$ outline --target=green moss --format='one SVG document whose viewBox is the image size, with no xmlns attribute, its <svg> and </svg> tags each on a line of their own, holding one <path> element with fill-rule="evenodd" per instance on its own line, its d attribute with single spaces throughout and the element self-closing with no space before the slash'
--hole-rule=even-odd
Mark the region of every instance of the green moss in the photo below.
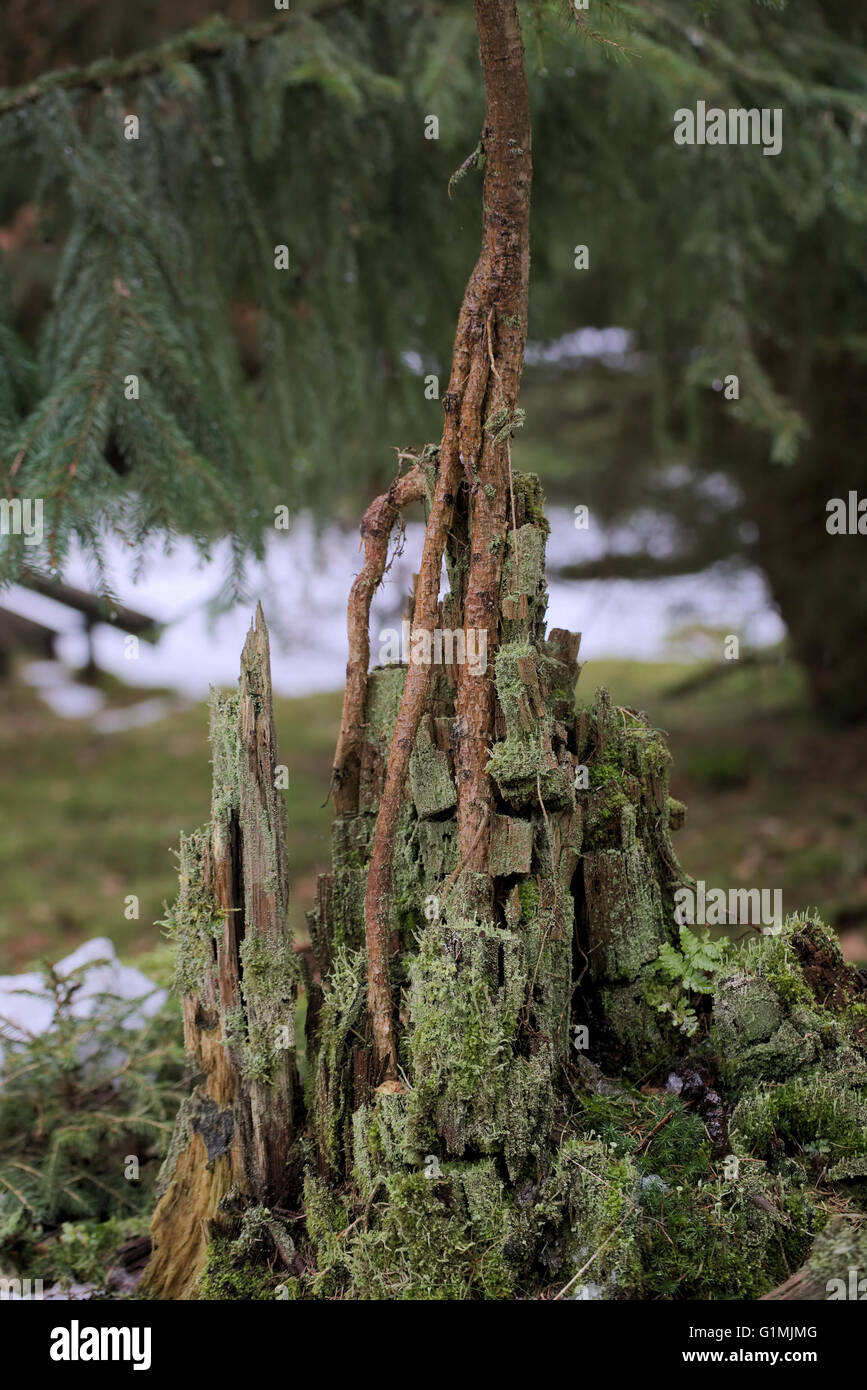
<svg viewBox="0 0 867 1390">
<path fill-rule="evenodd" d="M 514 1227 L 520 1224 L 506 1198 L 494 1164 L 490 1161 L 464 1165 L 455 1163 L 443 1164 L 440 1178 L 428 1178 L 421 1172 L 391 1174 L 382 1181 L 381 1202 L 374 1202 L 368 1229 L 355 1234 L 348 1244 L 347 1261 L 355 1296 L 364 1299 L 411 1300 L 461 1300 L 471 1297 L 502 1300 L 515 1296 L 515 1269 L 509 1257 L 509 1243 Z"/>
<path fill-rule="evenodd" d="M 179 869 L 179 892 L 176 901 L 165 909 L 166 915 L 159 924 L 165 928 L 168 938 L 177 945 L 173 986 L 177 994 L 193 993 L 200 995 L 210 972 L 214 971 L 214 940 L 222 934 L 225 916 L 217 907 L 211 895 L 205 889 L 205 867 L 209 850 L 209 826 L 187 835 L 181 835 L 178 855 Z"/>
<path fill-rule="evenodd" d="M 524 920 L 529 921 L 537 916 L 539 907 L 539 888 L 535 879 L 529 878 L 520 882 L 517 886 L 518 897 L 521 908 L 521 915 Z"/>
<path fill-rule="evenodd" d="M 623 775 L 623 770 L 617 762 L 606 761 L 593 764 L 589 769 L 589 782 L 591 787 L 596 788 L 621 780 Z"/>
<path fill-rule="evenodd" d="M 325 1182 L 308 1170 L 304 1177 L 303 1198 L 306 1230 L 314 1248 L 316 1271 L 310 1281 L 310 1295 L 315 1298 L 331 1298 L 346 1279 L 345 1246 L 339 1239 L 349 1223 L 345 1206 L 331 1191 Z"/>
<path fill-rule="evenodd" d="M 645 1219 L 640 1238 L 644 1298 L 749 1300 L 759 1298 L 790 1275 L 802 1263 L 810 1248 L 812 1235 L 824 1219 L 802 1187 L 771 1178 L 759 1168 L 744 1164 L 736 1181 L 715 1178 L 710 1168 L 700 1181 L 693 1178 L 689 1186 L 682 1183 L 648 1184 L 641 1197 Z"/>
<path fill-rule="evenodd" d="M 867 1103 L 857 1089 L 846 1086 L 846 1074 L 830 1074 L 823 1071 L 806 1077 L 797 1077 L 779 1084 L 754 1086 L 739 1101 L 732 1118 L 731 1137 L 738 1151 L 774 1161 L 786 1155 L 813 1157 L 824 1165 L 867 1154 Z"/>
<path fill-rule="evenodd" d="M 540 529 L 545 537 L 550 533 L 550 526 L 544 512 L 545 500 L 542 485 L 538 475 L 513 470 L 512 485 L 517 507 L 521 509 L 527 522 Z"/>
<path fill-rule="evenodd" d="M 361 1022 L 365 1001 L 364 950 L 349 952 L 342 948 L 336 954 L 332 969 L 324 983 L 324 996 L 320 1016 L 316 1054 L 308 1069 L 306 1102 L 321 1163 L 333 1172 L 341 1171 L 343 1129 L 351 1093 L 351 1079 L 347 1074 L 347 1062 L 351 1038 Z"/>
<path fill-rule="evenodd" d="M 523 594 L 530 600 L 536 599 L 545 586 L 545 567 L 546 531 L 537 524 L 529 522 L 514 531 L 508 531 L 502 571 L 501 590 L 503 598 L 515 598 Z"/>
<path fill-rule="evenodd" d="M 602 1141 L 571 1137 L 560 1148 L 552 1176 L 543 1184 L 535 1217 L 549 1233 L 540 1256 L 564 1292 L 564 1297 L 579 1298 L 590 1296 L 606 1298 L 634 1295 L 640 1290 L 641 1272 L 636 1242 L 641 1216 L 639 1201 L 640 1175 L 630 1158 L 613 1153 Z"/>
<path fill-rule="evenodd" d="M 571 765 L 557 760 L 545 746 L 543 730 L 537 735 L 531 734 L 509 738 L 496 744 L 485 769 L 497 784 L 502 796 L 517 809 L 531 805 L 538 805 L 540 797 L 547 810 L 561 809 L 574 801 L 573 772 Z"/>
<path fill-rule="evenodd" d="M 807 1070 L 823 1059 L 827 1060 L 854 1035 L 851 995 L 853 973 L 841 958 L 838 945 L 818 919 L 789 918 L 777 935 L 755 937 L 740 954 L 734 967 L 718 984 L 713 1015 L 713 1039 L 721 1058 L 724 1077 L 735 1088 L 763 1078 L 779 1080 Z M 815 988 L 804 974 L 801 958 L 815 962 Z"/>
<path fill-rule="evenodd" d="M 239 803 L 239 759 L 241 742 L 238 736 L 240 703 L 240 694 L 237 689 L 232 691 L 212 691 L 210 702 L 210 740 L 212 759 L 212 803 L 211 814 L 214 822 L 226 822 L 233 811 L 237 811 Z"/>
<path fill-rule="evenodd" d="M 247 1035 L 243 1045 L 243 1068 L 247 1079 L 270 1085 L 277 1066 L 295 1046 L 294 1024 L 297 988 L 300 981 L 300 973 L 296 956 L 288 940 L 271 941 L 259 933 L 247 933 L 240 946 L 241 988 L 246 1009 Z"/>
<path fill-rule="evenodd" d="M 272 1300 L 275 1296 L 274 1289 L 278 1281 L 267 1268 L 239 1255 L 230 1239 L 221 1236 L 211 1240 L 208 1246 L 204 1268 L 198 1280 L 198 1297 L 205 1301 L 261 1301 Z"/>
<path fill-rule="evenodd" d="M 551 1048 L 571 988 L 569 943 L 535 927 L 522 934 L 450 916 L 448 923 L 426 924 L 418 937 L 418 952 L 410 963 L 406 1060 L 412 1087 L 406 1102 L 405 1159 L 434 1150 L 438 1143 L 456 1157 L 468 1152 L 502 1153 L 510 1173 L 517 1174 L 530 1153 L 542 1153 L 553 1107 Z M 540 987 L 536 1003 L 539 1033 L 546 1031 L 549 1041 L 540 1040 L 533 1055 L 524 1056 L 516 1046 L 523 1024 L 527 982 L 538 959 Z M 565 1047 L 568 1040 L 565 1027 L 558 1046 Z"/>
<path fill-rule="evenodd" d="M 863 1279 L 867 1270 L 867 1225 L 852 1224 L 848 1221 L 837 1219 L 831 1221 L 818 1236 L 812 1249 L 808 1263 L 808 1270 L 818 1288 L 829 1296 L 832 1292 L 845 1293 L 846 1297 L 851 1297 L 850 1270 L 856 1270 L 856 1280 Z M 843 1290 L 828 1287 L 832 1280 L 842 1280 Z M 858 1294 L 859 1300 L 863 1299 L 863 1294 L 859 1289 Z"/>
<path fill-rule="evenodd" d="M 421 721 L 410 759 L 409 774 L 413 802 L 419 819 L 428 819 L 452 810 L 457 804 L 457 793 L 450 774 L 448 754 L 436 747 L 433 741 L 429 718 Z"/>
</svg>

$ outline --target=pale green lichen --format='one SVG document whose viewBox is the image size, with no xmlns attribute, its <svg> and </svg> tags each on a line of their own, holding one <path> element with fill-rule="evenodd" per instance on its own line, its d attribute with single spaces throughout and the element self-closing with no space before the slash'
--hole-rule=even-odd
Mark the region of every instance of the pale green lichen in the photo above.
<svg viewBox="0 0 867 1390">
<path fill-rule="evenodd" d="M 300 980 L 300 973 L 295 953 L 290 944 L 282 939 L 272 941 L 258 932 L 245 935 L 240 947 L 241 989 L 245 1007 L 247 1028 L 242 1051 L 244 1076 L 249 1080 L 270 1085 L 278 1066 L 295 1047 L 294 1023 L 296 994 Z"/>
<path fill-rule="evenodd" d="M 219 910 L 205 884 L 205 866 L 208 854 L 209 826 L 187 835 L 181 835 L 178 854 L 179 872 L 179 892 L 176 901 L 165 908 L 166 916 L 159 924 L 165 928 L 167 936 L 177 945 L 173 987 L 178 994 L 202 995 L 209 977 L 213 975 L 215 958 L 214 942 L 224 929 L 225 913 Z"/>
<path fill-rule="evenodd" d="M 238 811 L 240 770 L 239 765 L 241 743 L 238 733 L 240 695 L 237 689 L 232 691 L 222 691 L 212 690 L 210 700 L 210 741 L 212 761 L 212 802 L 211 815 L 214 823 L 227 822 L 230 816 Z"/>
<path fill-rule="evenodd" d="M 400 706 L 407 670 L 405 666 L 394 665 L 373 670 L 368 676 L 365 712 L 366 729 L 368 738 L 379 741 L 389 747 Z"/>
<path fill-rule="evenodd" d="M 457 804 L 457 792 L 451 777 L 447 753 L 436 747 L 431 736 L 429 720 L 422 720 L 409 762 L 409 775 L 414 807 L 420 819 L 429 819 L 452 810 Z"/>
</svg>

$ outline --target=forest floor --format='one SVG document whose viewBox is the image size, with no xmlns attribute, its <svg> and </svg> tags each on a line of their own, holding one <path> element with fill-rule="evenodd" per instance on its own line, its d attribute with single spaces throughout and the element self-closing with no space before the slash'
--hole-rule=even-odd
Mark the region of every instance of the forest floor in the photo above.
<svg viewBox="0 0 867 1390">
<path fill-rule="evenodd" d="M 109 734 L 96 732 L 87 720 L 59 719 L 27 688 L 11 684 L 0 689 L 0 973 L 25 969 L 46 958 L 58 959 L 88 937 L 105 934 L 128 959 L 160 951 L 163 902 L 176 892 L 175 847 L 181 830 L 191 831 L 209 818 L 210 776 L 206 705 L 196 705 L 145 727 Z M 615 704 L 644 709 L 655 725 L 667 731 L 674 760 L 671 792 L 688 804 L 686 823 L 675 839 L 682 865 L 710 888 L 751 887 L 782 890 L 784 913 L 814 906 L 839 932 L 848 958 L 867 961 L 867 729 L 830 732 L 811 719 L 800 673 L 790 664 L 740 668 L 683 695 L 672 690 L 700 667 L 612 660 L 587 662 L 578 685 L 579 702 L 591 702 L 596 686 L 609 686 Z M 342 699 L 337 692 L 275 702 L 281 760 L 289 769 L 287 800 L 293 927 L 299 939 L 305 935 L 304 911 L 312 905 L 317 874 L 327 869 L 330 809 L 325 803 Z M 129 689 L 112 690 L 113 704 L 130 703 Z M 138 918 L 127 917 L 129 894 L 138 897 Z"/>
</svg>

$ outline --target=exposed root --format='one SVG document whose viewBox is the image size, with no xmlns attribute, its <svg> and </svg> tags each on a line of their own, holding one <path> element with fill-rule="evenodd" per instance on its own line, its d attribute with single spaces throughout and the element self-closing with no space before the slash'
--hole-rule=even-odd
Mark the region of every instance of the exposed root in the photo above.
<svg viewBox="0 0 867 1390">
<path fill-rule="evenodd" d="M 364 547 L 364 564 L 351 589 L 347 611 L 348 657 L 341 723 L 332 774 L 332 787 L 337 815 L 356 814 L 358 809 L 361 740 L 370 654 L 369 619 L 372 598 L 385 573 L 389 539 L 401 511 L 413 502 L 422 501 L 425 495 L 424 474 L 421 464 L 417 464 L 404 475 L 396 478 L 387 492 L 376 498 L 366 511 L 360 529 Z"/>
</svg>

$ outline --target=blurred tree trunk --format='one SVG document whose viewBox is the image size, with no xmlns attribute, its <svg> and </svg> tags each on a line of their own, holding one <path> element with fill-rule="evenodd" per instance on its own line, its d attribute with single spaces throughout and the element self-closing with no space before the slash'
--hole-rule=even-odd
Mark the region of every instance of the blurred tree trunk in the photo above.
<svg viewBox="0 0 867 1390">
<path fill-rule="evenodd" d="M 791 637 L 793 654 L 806 670 L 814 705 L 820 714 L 832 723 L 849 723 L 867 718 L 867 646 L 864 615 L 867 611 L 867 570 L 864 535 L 832 535 L 826 529 L 828 501 L 836 497 L 847 501 L 850 490 L 867 499 L 867 466 L 863 443 L 863 417 L 867 386 L 863 371 L 850 360 L 838 359 L 817 372 L 808 396 L 815 404 L 809 421 L 810 435 L 791 469 L 769 463 L 764 449 L 745 483 L 747 510 L 758 526 L 758 556 Z"/>
</svg>

